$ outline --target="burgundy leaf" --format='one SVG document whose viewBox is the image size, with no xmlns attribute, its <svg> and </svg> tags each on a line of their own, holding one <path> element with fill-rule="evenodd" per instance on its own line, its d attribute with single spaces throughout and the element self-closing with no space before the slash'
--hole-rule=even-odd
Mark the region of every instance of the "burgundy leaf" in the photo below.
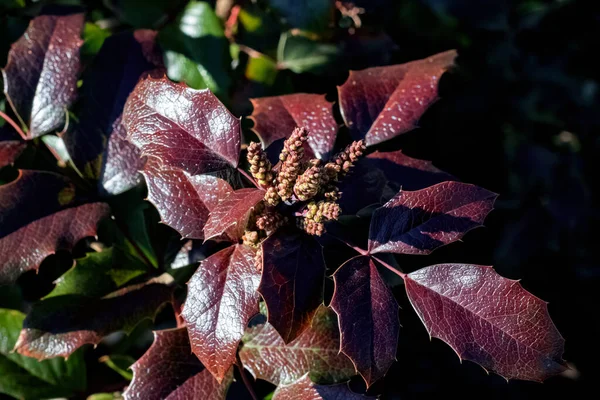
<svg viewBox="0 0 600 400">
<path fill-rule="evenodd" d="M 393 182 L 404 190 L 417 190 L 425 188 L 432 185 L 446 181 L 456 181 L 457 179 L 451 175 L 444 172 L 433 166 L 431 162 L 423 160 L 412 158 L 403 154 L 401 150 L 390 152 L 375 151 L 359 161 L 359 165 L 365 165 L 369 170 L 378 169 L 383 172 L 387 180 Z"/>
<path fill-rule="evenodd" d="M 352 135 L 356 140 L 364 138 L 367 145 L 372 145 L 382 142 L 409 131 L 415 128 L 420 118 L 430 105 L 438 99 L 438 82 L 442 74 L 453 65 L 457 53 L 453 50 L 432 56 L 428 58 L 399 65 L 369 68 L 361 71 L 351 71 L 348 79 L 338 90 L 340 105 L 342 116 Z"/>
<path fill-rule="evenodd" d="M 149 76 L 138 83 L 128 99 L 124 109 L 123 120 L 130 139 L 141 151 L 143 155 L 156 157 L 163 164 L 183 169 L 193 175 L 225 169 L 229 166 L 237 167 L 240 152 L 241 136 L 240 120 L 233 116 L 209 90 L 197 90 L 172 82 L 165 77 L 157 79 Z"/>
<path fill-rule="evenodd" d="M 316 381 L 322 383 L 330 383 L 344 381 L 355 375 L 355 369 L 351 361 L 343 354 L 339 353 L 339 330 L 335 313 L 330 308 L 320 306 L 314 317 L 310 328 L 306 329 L 299 337 L 286 345 L 281 337 L 271 324 L 266 323 L 249 328 L 244 338 L 244 343 L 239 355 L 244 367 L 249 370 L 256 379 L 262 379 L 277 385 L 291 383 L 307 373 Z"/>
<path fill-rule="evenodd" d="M 425 325 L 430 335 L 439 338 L 449 344 L 461 359 L 471 360 L 507 378 L 541 381 L 565 369 L 563 360 L 564 340 L 549 317 L 546 303 L 523 289 L 519 282 L 501 277 L 491 267 L 465 264 L 440 264 L 421 269 L 406 276 L 405 285 L 409 300 Z"/>
<path fill-rule="evenodd" d="M 217 206 L 212 209 L 204 228 L 204 238 L 209 239 L 217 237 L 224 233 L 232 240 L 236 241 L 243 236 L 250 214 L 256 205 L 264 199 L 264 191 L 260 189 L 248 188 L 232 191 L 229 195 L 219 202 Z"/>
<path fill-rule="evenodd" d="M 376 381 L 383 377 L 395 359 L 400 325 L 398 315 L 399 307 L 393 295 L 380 276 L 374 263 L 369 257 L 358 256 L 346 262 L 334 273 L 335 289 L 331 303 L 331 306 L 338 316 L 341 335 L 341 351 L 353 361 L 357 370 L 369 386 Z"/>
<path fill-rule="evenodd" d="M 263 266 L 259 291 L 267 305 L 269 321 L 287 344 L 299 336 L 304 330 L 310 326 L 312 319 L 323 299 L 323 291 L 325 267 L 321 246 L 313 237 L 299 230 L 293 230 L 280 229 L 262 242 Z"/>
<path fill-rule="evenodd" d="M 209 216 L 209 212 L 218 204 L 219 199 L 225 198 L 232 190 L 226 181 L 211 175 L 191 175 L 180 169 L 160 164 L 156 159 L 150 158 L 142 171 L 148 187 L 148 198 L 156 207 L 164 223 L 177 230 L 183 237 L 200 239 L 204 238 L 203 228 Z"/>
<path fill-rule="evenodd" d="M 78 110 L 79 121 L 73 123 L 74 127 L 64 134 L 63 139 L 74 163 L 86 176 L 100 180 L 100 191 L 110 194 L 122 193 L 139 183 L 141 176 L 137 173 L 144 165 L 144 158 L 140 158 L 140 151 L 132 144 L 126 140 L 126 132 L 121 120 L 121 114 L 126 101 L 142 74 L 155 68 L 156 65 L 148 61 L 150 50 L 154 48 L 156 32 L 142 30 L 134 32 L 125 32 L 114 35 L 106 39 L 84 79 L 81 91 L 81 99 Z"/>
<path fill-rule="evenodd" d="M 435 249 L 460 239 L 470 230 L 481 226 L 485 218 L 492 209 L 497 194 L 474 185 L 457 182 L 444 182 L 425 189 L 414 191 L 401 191 L 383 206 L 375 210 L 371 223 L 369 238 L 369 253 L 389 252 L 403 254 L 428 254 Z"/>
<path fill-rule="evenodd" d="M 326 100 L 324 95 L 299 93 L 280 96 L 251 99 L 254 109 L 250 118 L 254 121 L 254 129 L 261 139 L 262 143 L 265 148 L 275 141 L 286 138 L 290 135 L 295 127 L 299 126 L 307 128 L 310 133 L 307 141 L 312 153 L 318 158 L 326 158 L 332 150 L 335 143 L 338 127 L 332 112 L 332 104 Z"/>
<path fill-rule="evenodd" d="M 30 139 L 64 126 L 66 109 L 76 98 L 77 76 L 80 65 L 79 49 L 83 42 L 80 37 L 84 19 L 83 13 L 66 16 L 41 16 L 32 20 L 27 30 L 19 40 L 13 44 L 9 53 L 7 65 L 3 70 L 4 90 L 8 101 L 15 112 L 29 129 L 27 133 Z"/>
<path fill-rule="evenodd" d="M 37 270 L 44 258 L 60 249 L 69 250 L 82 238 L 96 235 L 96 226 L 100 220 L 110 215 L 110 210 L 108 205 L 104 203 L 91 203 L 76 207 L 67 209 L 39 219 L 26 225 L 4 237 L 0 238 L 0 258 L 2 262 L 0 266 L 0 284 L 13 282 L 24 272 L 31 270 Z"/>
<path fill-rule="evenodd" d="M 67 357 L 84 344 L 97 344 L 109 333 L 121 330 L 129 332 L 143 319 L 154 318 L 163 305 L 171 301 L 173 289 L 164 284 L 151 281 L 149 283 L 127 287 L 100 299 L 77 295 L 67 295 L 52 297 L 36 303 L 24 321 L 22 330 L 14 349 L 23 355 L 41 360 L 58 356 Z"/>
<path fill-rule="evenodd" d="M 192 349 L 200 360 L 219 382 L 223 380 L 236 358 L 237 348 L 250 318 L 259 312 L 258 306 L 259 298 L 257 290 L 260 279 L 260 274 L 255 265 L 255 250 L 246 245 L 238 244 L 224 249 L 203 260 L 188 284 L 188 295 L 184 305 L 182 316 L 187 323 Z"/>
<path fill-rule="evenodd" d="M 209 371 L 205 369 L 196 356 L 192 353 L 186 327 L 154 332 L 155 340 L 149 350 L 131 367 L 134 373 L 133 380 L 123 395 L 126 400 L 172 400 L 197 399 L 224 400 L 228 387 L 232 380 L 232 375 L 231 371 L 223 382 L 219 384 Z"/>
<path fill-rule="evenodd" d="M 13 164 L 17 158 L 26 147 L 26 143 L 18 138 L 17 136 L 11 134 L 6 127 L 0 127 L 0 168 Z"/>
<path fill-rule="evenodd" d="M 382 198 L 387 182 L 386 177 L 382 171 L 367 164 L 359 162 L 354 166 L 349 174 L 343 178 L 339 186 L 342 195 L 339 201 L 343 214 L 348 215 L 355 214 L 362 209 L 368 206 L 375 204 L 380 205 L 382 202 Z"/>
<path fill-rule="evenodd" d="M 277 387 L 272 398 L 274 400 L 361 400 L 372 399 L 372 397 L 367 397 L 353 392 L 349 389 L 348 384 L 344 383 L 333 385 L 320 385 L 312 382 L 308 375 L 306 375 L 296 381 L 289 384 L 284 384 Z"/>
</svg>

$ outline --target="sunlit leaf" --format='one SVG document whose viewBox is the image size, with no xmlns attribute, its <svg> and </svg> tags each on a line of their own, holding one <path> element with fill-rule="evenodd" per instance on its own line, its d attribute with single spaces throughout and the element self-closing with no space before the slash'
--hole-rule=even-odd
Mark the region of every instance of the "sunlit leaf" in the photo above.
<svg viewBox="0 0 600 400">
<path fill-rule="evenodd" d="M 211 211 L 204 227 L 204 235 L 205 239 L 213 238 L 225 233 L 231 240 L 236 241 L 242 237 L 244 233 L 251 212 L 264 197 L 264 191 L 260 189 L 244 188 L 232 192 L 218 203 Z"/>
</svg>

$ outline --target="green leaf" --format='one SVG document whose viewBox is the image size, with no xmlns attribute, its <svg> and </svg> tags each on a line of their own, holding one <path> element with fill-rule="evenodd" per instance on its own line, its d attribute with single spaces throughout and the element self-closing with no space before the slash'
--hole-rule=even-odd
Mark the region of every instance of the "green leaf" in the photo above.
<svg viewBox="0 0 600 400">
<path fill-rule="evenodd" d="M 85 57 L 90 57 L 96 55 L 99 51 L 103 44 L 105 39 L 109 37 L 112 34 L 106 29 L 104 29 L 93 23 L 86 22 L 84 26 L 83 34 L 82 34 L 84 42 L 81 48 L 81 54 Z"/>
<path fill-rule="evenodd" d="M 134 364 L 136 360 L 132 357 L 127 355 L 123 355 L 113 354 L 114 355 L 105 356 L 100 359 L 100 362 L 104 363 L 110 368 L 122 376 L 126 379 L 130 381 L 133 379 L 133 373 L 130 368 Z"/>
<path fill-rule="evenodd" d="M 276 62 L 270 58 L 263 54 L 251 54 L 246 65 L 245 75 L 247 79 L 269 86 L 273 85 L 276 79 L 278 71 Z"/>
<path fill-rule="evenodd" d="M 304 36 L 293 35 L 289 32 L 282 34 L 279 42 L 277 60 L 280 69 L 289 69 L 296 73 L 310 72 L 313 73 L 321 73 L 326 71 L 336 60 L 340 54 L 339 48 L 331 44 L 321 43 L 310 39 Z"/>
<path fill-rule="evenodd" d="M 230 69 L 231 57 L 229 50 L 229 42 L 225 36 L 221 22 L 210 5 L 205 2 L 194 2 L 189 3 L 183 12 L 174 23 L 169 24 L 159 34 L 159 43 L 165 51 L 165 62 L 169 78 L 178 81 L 183 81 L 193 88 L 208 88 L 220 97 L 226 97 L 232 81 L 228 73 Z"/>
<path fill-rule="evenodd" d="M 119 393 L 98 393 L 88 396 L 86 400 L 118 400 L 123 398 L 119 395 Z"/>
<path fill-rule="evenodd" d="M 25 7 L 25 0 L 0 0 L 0 10 L 5 10 Z"/>
<path fill-rule="evenodd" d="M 76 352 L 70 356 L 68 360 L 57 358 L 47 360 L 40 362 L 33 358 L 26 357 L 12 351 L 19 335 L 25 315 L 16 310 L 0 309 L 0 392 L 19 398 L 34 399 L 53 397 L 69 396 L 77 392 L 85 390 L 86 384 L 86 368 L 81 351 Z"/>
<path fill-rule="evenodd" d="M 69 294 L 79 294 L 91 297 L 97 297 L 102 296 L 114 291 L 132 279 L 146 272 L 147 268 L 142 262 L 127 253 L 115 251 L 111 248 L 97 253 L 91 253 L 80 259 L 75 260 L 75 265 L 55 282 L 56 286 L 52 292 L 46 296 L 46 298 Z"/>
</svg>

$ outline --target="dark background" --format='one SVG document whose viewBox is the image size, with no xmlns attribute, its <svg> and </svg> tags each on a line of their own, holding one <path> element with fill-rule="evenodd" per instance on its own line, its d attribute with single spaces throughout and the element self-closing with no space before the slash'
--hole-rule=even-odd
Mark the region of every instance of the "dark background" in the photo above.
<svg viewBox="0 0 600 400">
<path fill-rule="evenodd" d="M 409 305 L 401 288 L 396 290 L 401 306 L 401 333 L 397 360 L 384 381 L 377 383 L 372 391 L 384 393 L 383 399 L 444 397 L 477 398 L 588 398 L 597 393 L 599 326 L 597 300 L 600 282 L 597 226 L 600 222 L 598 174 L 600 166 L 600 57 L 600 11 L 596 1 L 557 0 L 553 1 L 381 0 L 354 1 L 367 11 L 362 17 L 363 26 L 353 37 L 334 34 L 326 40 L 345 46 L 344 56 L 317 73 L 296 74 L 285 70 L 274 87 L 231 86 L 228 106 L 238 114 L 249 114 L 248 97 L 297 92 L 327 93 L 329 99 L 336 100 L 336 86 L 345 82 L 349 69 L 406 62 L 453 48 L 458 49 L 457 68 L 441 78 L 440 99 L 422 118 L 419 129 L 377 147 L 382 150 L 402 149 L 410 156 L 433 161 L 438 168 L 500 194 L 495 210 L 486 221 L 486 227 L 469 232 L 463 241 L 443 248 L 426 257 L 398 256 L 396 261 L 406 271 L 441 262 L 460 262 L 493 265 L 501 275 L 521 281 L 525 288 L 549 303 L 549 312 L 566 341 L 565 356 L 572 370 L 543 384 L 505 380 L 496 375 L 488 375 L 478 366 L 467 361 L 461 365 L 453 351 L 439 340 L 429 341 L 428 335 Z M 19 36 L 19 24 L 10 12 L 0 19 L 1 65 L 9 44 Z M 69 7 L 49 8 L 54 12 L 78 8 L 108 12 L 101 1 L 84 2 L 70 1 Z M 245 390 L 234 385 L 229 397 L 242 398 Z M 338 27 L 348 22 L 336 17 Z M 358 379 L 353 383 L 357 389 L 362 385 Z M 144 2 L 140 2 L 140 13 L 144 13 Z"/>
</svg>

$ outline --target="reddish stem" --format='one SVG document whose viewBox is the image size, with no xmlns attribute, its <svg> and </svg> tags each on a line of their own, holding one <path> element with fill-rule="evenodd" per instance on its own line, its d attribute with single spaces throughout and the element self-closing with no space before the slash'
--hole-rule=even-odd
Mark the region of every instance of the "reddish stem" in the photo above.
<svg viewBox="0 0 600 400">
<path fill-rule="evenodd" d="M 257 183 L 252 177 L 251 175 L 250 175 L 240 167 L 237 167 L 237 171 L 245 177 L 256 187 L 260 189 L 260 187 Z"/>
<path fill-rule="evenodd" d="M 402 279 L 406 279 L 406 274 L 400 271 L 387 263 L 376 257 L 370 254 L 368 251 L 361 248 L 353 245 L 346 241 L 334 235 L 329 235 L 336 239 L 345 244 L 360 254 L 364 256 L 369 256 L 380 264 L 384 267 L 400 276 Z"/>
<path fill-rule="evenodd" d="M 1 117 L 12 126 L 23 139 L 24 140 L 28 140 L 27 136 L 16 122 L 6 114 L 4 112 L 0 111 L 0 117 Z"/>
<path fill-rule="evenodd" d="M 253 400 L 258 400 L 258 398 L 252 386 L 252 383 L 248 377 L 247 373 L 242 363 L 238 353 L 237 355 L 236 353 L 236 366 L 237 366 L 243 381 L 246 388 Z"/>
</svg>

